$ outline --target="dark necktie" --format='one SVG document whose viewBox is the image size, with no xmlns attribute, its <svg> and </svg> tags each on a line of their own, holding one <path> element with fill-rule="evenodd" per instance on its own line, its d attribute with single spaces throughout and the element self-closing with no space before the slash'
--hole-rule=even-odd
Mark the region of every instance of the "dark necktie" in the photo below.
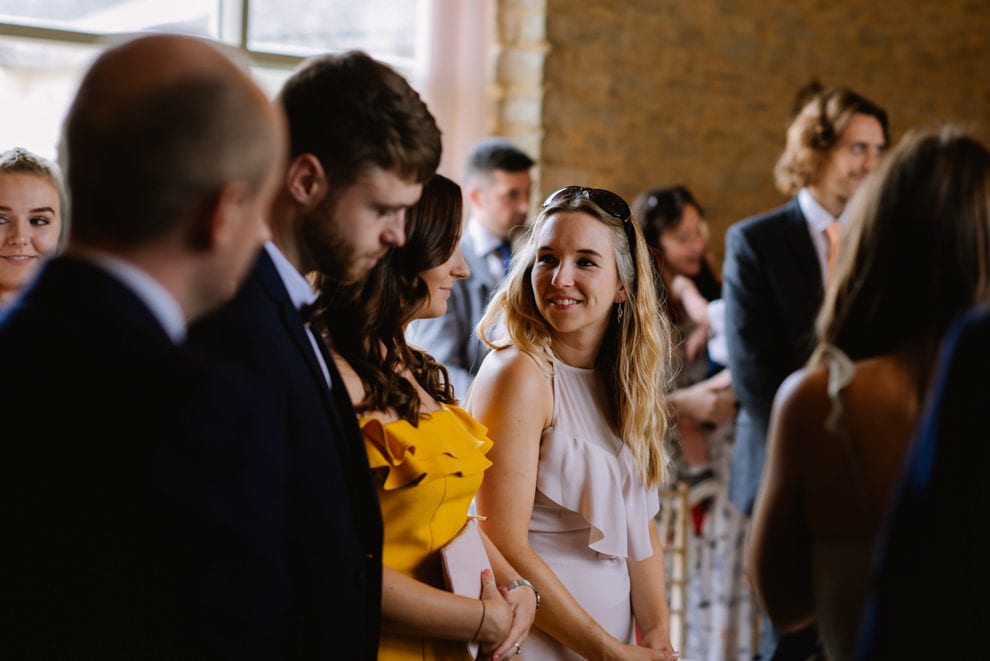
<svg viewBox="0 0 990 661">
<path fill-rule="evenodd" d="M 507 275 L 510 269 L 512 252 L 511 245 L 508 241 L 504 241 L 496 247 L 495 252 L 502 258 L 503 276 Z"/>
<path fill-rule="evenodd" d="M 311 304 L 304 304 L 299 308 L 299 313 L 305 326 L 308 328 L 312 325 L 314 321 L 318 319 L 318 306 L 316 302 Z"/>
</svg>

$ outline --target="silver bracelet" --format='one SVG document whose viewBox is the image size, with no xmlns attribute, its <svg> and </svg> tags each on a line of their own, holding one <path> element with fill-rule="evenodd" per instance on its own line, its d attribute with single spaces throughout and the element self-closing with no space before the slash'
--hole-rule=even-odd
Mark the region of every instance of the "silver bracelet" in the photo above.
<svg viewBox="0 0 990 661">
<path fill-rule="evenodd" d="M 536 602 L 536 609 L 539 609 L 541 604 L 541 597 L 540 593 L 534 585 L 529 581 L 523 578 L 517 578 L 510 582 L 506 587 L 506 591 L 509 592 L 519 587 L 525 586 L 532 590 L 535 596 Z"/>
</svg>

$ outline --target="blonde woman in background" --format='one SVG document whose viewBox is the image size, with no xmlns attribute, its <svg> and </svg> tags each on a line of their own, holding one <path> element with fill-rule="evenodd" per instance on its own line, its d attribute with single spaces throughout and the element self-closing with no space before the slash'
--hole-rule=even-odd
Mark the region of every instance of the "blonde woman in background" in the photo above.
<svg viewBox="0 0 990 661">
<path fill-rule="evenodd" d="M 65 242 L 64 219 L 65 197 L 61 174 L 54 163 L 25 149 L 17 147 L 0 154 L 0 309 L 10 305 L 19 291 L 30 282 L 45 260 L 56 253 Z"/>
</svg>

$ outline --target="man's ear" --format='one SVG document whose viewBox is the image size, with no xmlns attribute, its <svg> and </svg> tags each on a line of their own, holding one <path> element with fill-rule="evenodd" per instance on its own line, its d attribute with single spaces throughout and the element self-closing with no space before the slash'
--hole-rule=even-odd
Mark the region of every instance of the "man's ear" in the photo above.
<svg viewBox="0 0 990 661">
<path fill-rule="evenodd" d="M 227 182 L 204 204 L 201 214 L 196 220 L 191 236 L 194 247 L 208 251 L 214 251 L 225 248 L 236 236 L 238 232 L 244 231 L 243 216 L 243 207 L 251 201 L 251 192 L 246 182 L 240 181 Z"/>
<path fill-rule="evenodd" d="M 470 186 L 466 188 L 468 200 L 469 199 L 473 207 L 478 208 L 484 208 L 484 203 L 483 192 L 478 186 Z"/>
<path fill-rule="evenodd" d="M 292 199 L 307 211 L 311 210 L 324 198 L 328 188 L 328 183 L 325 172 L 318 158 L 310 153 L 303 153 L 292 159 L 286 171 L 285 180 L 285 188 Z"/>
</svg>

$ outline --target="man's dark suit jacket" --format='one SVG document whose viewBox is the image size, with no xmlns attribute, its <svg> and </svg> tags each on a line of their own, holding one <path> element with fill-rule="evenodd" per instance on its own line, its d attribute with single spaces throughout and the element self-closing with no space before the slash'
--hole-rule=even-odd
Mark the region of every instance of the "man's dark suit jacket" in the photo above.
<svg viewBox="0 0 990 661">
<path fill-rule="evenodd" d="M 273 425 L 259 414 L 258 400 L 242 385 L 202 366 L 170 340 L 143 302 L 116 280 L 89 263 L 62 256 L 46 265 L 33 287 L 0 319 L 0 352 L 4 353 L 0 391 L 4 458 L 0 465 L 3 550 L 0 575 L 0 656 L 7 658 L 189 659 L 269 659 L 282 657 L 287 589 L 280 457 L 271 443 Z"/>
<path fill-rule="evenodd" d="M 751 513 L 764 464 L 768 425 L 774 395 L 785 378 L 806 363 L 814 346 L 814 322 L 823 298 L 822 273 L 805 219 L 795 198 L 780 208 L 739 222 L 730 227 L 726 235 L 726 253 L 723 268 L 723 290 L 730 371 L 735 392 L 742 407 L 737 418 L 730 474 L 729 498 L 742 512 Z"/>
<path fill-rule="evenodd" d="M 380 510 L 361 435 L 348 395 L 331 358 L 325 356 L 334 388 L 329 389 L 315 357 L 305 327 L 269 255 L 263 250 L 243 287 L 230 304 L 191 329 L 190 343 L 218 358 L 246 369 L 255 385 L 267 392 L 269 411 L 279 423 L 278 439 L 287 469 L 291 598 L 290 627 L 294 658 L 375 659 L 380 627 L 382 526 Z"/>
<path fill-rule="evenodd" d="M 735 394 L 741 405 L 737 418 L 730 471 L 729 498 L 743 513 L 751 514 L 764 466 L 768 427 L 774 395 L 785 378 L 806 363 L 814 347 L 814 323 L 823 299 L 822 273 L 806 221 L 795 198 L 780 208 L 739 222 L 730 227 L 726 235 L 726 255 L 723 265 L 723 293 L 730 370 Z M 797 632 L 776 632 L 772 661 L 808 658 L 818 647 L 816 626 L 812 624 Z"/>
<path fill-rule="evenodd" d="M 990 419 L 987 415 L 990 391 L 990 308 L 985 305 L 968 313 L 948 330 L 916 436 L 908 452 L 902 479 L 884 530 L 878 539 L 873 597 L 866 611 L 858 655 L 859 659 L 983 658 L 986 653 L 986 628 L 990 613 L 987 597 L 990 587 L 990 566 L 987 562 L 986 522 L 990 496 L 986 483 L 990 465 Z"/>
</svg>

